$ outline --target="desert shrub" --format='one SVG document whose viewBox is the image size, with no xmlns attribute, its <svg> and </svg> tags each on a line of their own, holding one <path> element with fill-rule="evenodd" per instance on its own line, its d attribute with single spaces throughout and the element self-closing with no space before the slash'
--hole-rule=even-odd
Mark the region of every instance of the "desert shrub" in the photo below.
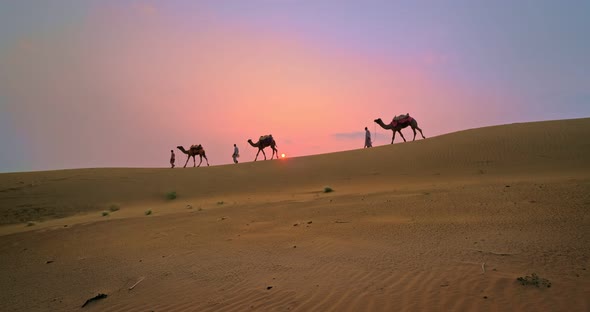
<svg viewBox="0 0 590 312">
<path fill-rule="evenodd" d="M 224 203 L 224 201 L 218 201 L 217 204 L 219 205 L 223 205 Z"/>
<path fill-rule="evenodd" d="M 109 207 L 110 212 L 114 212 L 120 210 L 120 207 L 118 205 L 114 204 Z"/>
<path fill-rule="evenodd" d="M 166 198 L 169 200 L 173 200 L 177 198 L 177 193 L 174 191 L 172 191 L 166 194 Z"/>
<path fill-rule="evenodd" d="M 102 214 L 102 216 L 108 216 L 109 214 L 109 212 L 107 211 L 103 211 Z"/>
<path fill-rule="evenodd" d="M 550 288 L 552 283 L 548 280 L 544 278 L 539 277 L 536 273 L 532 273 L 531 276 L 519 277 L 518 276 L 517 280 L 520 284 L 525 286 L 530 285 L 538 287 L 545 287 Z"/>
<path fill-rule="evenodd" d="M 145 213 L 145 215 L 151 215 L 152 214 L 152 210 L 150 209 L 151 210 L 147 210 Z"/>
<path fill-rule="evenodd" d="M 323 192 L 325 193 L 329 193 L 335 191 L 329 186 L 325 186 Z"/>
</svg>

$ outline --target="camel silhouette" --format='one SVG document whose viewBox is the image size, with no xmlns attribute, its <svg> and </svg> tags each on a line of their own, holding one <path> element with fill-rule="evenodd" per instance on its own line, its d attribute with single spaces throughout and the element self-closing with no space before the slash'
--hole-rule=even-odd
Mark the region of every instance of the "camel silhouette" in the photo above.
<svg viewBox="0 0 590 312">
<path fill-rule="evenodd" d="M 407 141 L 400 130 L 410 126 L 413 131 L 414 135 L 413 142 L 416 137 L 416 128 L 425 140 L 425 137 L 422 132 L 422 129 L 419 128 L 416 120 L 408 114 L 394 117 L 393 121 L 389 125 L 384 124 L 381 118 L 375 119 L 374 122 L 380 125 L 384 129 L 388 129 L 393 131 L 393 135 L 392 139 L 391 144 L 393 144 L 395 138 L 396 132 L 400 132 L 399 133 L 404 141 L 405 142 Z"/>
<path fill-rule="evenodd" d="M 276 148 L 276 143 L 272 135 L 265 135 L 267 136 L 262 136 L 260 137 L 258 142 L 254 143 L 250 138 L 247 142 L 252 146 L 258 148 L 258 151 L 256 155 L 255 160 L 256 161 L 259 154 L 262 151 L 263 154 L 266 161 L 266 156 L 264 151 L 264 147 L 265 148 L 270 146 L 273 152 L 273 153 L 271 157 L 272 160 L 276 152 L 276 154 L 277 160 L 279 157 L 278 152 Z"/>
<path fill-rule="evenodd" d="M 200 164 L 196 167 L 200 167 L 200 166 L 204 157 L 207 163 L 207 166 L 209 166 L 208 160 L 206 156 L 205 151 L 201 145 L 200 144 L 198 145 L 192 145 L 189 150 L 185 150 L 183 146 L 177 146 L 178 149 L 183 152 L 183 153 L 188 155 L 187 159 L 183 168 L 186 168 L 186 166 L 191 156 L 193 159 L 194 163 L 193 167 L 195 167 L 196 161 L 195 156 L 199 154 L 200 160 Z"/>
</svg>

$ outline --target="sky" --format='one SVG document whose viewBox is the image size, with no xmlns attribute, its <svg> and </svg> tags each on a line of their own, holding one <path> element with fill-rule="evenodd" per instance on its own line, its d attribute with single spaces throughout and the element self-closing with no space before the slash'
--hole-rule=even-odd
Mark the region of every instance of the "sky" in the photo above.
<svg viewBox="0 0 590 312">
<path fill-rule="evenodd" d="M 212 165 L 231 164 L 234 142 L 240 148 L 240 162 L 252 162 L 257 151 L 246 140 L 272 133 L 280 153 L 295 157 L 363 148 L 365 126 L 372 132 L 374 146 L 390 144 L 392 132 L 375 126 L 376 117 L 389 122 L 395 115 L 411 113 L 428 138 L 465 129 L 519 122 L 590 117 L 590 1 L 500 0 L 495 1 L 259 0 L 150 1 L 6 0 L 0 4 L 0 172 L 109 167 L 169 167 L 170 149 L 174 149 L 181 166 L 186 159 L 175 147 L 202 144 Z M 411 140 L 413 132 L 408 128 L 402 131 Z"/>
</svg>

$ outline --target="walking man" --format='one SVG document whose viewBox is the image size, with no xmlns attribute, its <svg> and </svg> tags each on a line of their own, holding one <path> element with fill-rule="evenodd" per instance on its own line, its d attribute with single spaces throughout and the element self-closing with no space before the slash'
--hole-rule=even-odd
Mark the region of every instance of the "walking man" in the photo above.
<svg viewBox="0 0 590 312">
<path fill-rule="evenodd" d="M 174 168 L 175 166 L 175 155 L 173 150 L 171 150 L 171 156 L 170 160 L 171 168 Z"/>
<path fill-rule="evenodd" d="M 234 144 L 234 151 L 232 155 L 233 160 L 236 165 L 238 162 L 237 158 L 239 158 L 239 150 L 236 144 Z"/>
<path fill-rule="evenodd" d="M 365 143 L 364 148 L 368 148 L 372 147 L 371 136 L 370 132 L 366 126 L 365 128 Z"/>
</svg>

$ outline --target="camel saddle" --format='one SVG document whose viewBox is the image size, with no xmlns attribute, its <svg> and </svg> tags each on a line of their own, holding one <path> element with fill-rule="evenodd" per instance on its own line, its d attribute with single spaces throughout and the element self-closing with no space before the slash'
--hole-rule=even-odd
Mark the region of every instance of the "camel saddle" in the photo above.
<svg viewBox="0 0 590 312">
<path fill-rule="evenodd" d="M 398 125 L 398 124 L 402 124 L 411 122 L 413 119 L 409 114 L 395 116 L 392 121 L 390 125 L 394 126 L 394 127 Z"/>
<path fill-rule="evenodd" d="M 403 119 L 405 119 L 409 117 L 409 113 L 405 114 L 404 116 L 404 114 L 396 116 L 392 119 L 395 121 L 399 121 Z"/>
<path fill-rule="evenodd" d="M 202 147 L 199 143 L 199 145 L 193 145 L 189 148 L 192 150 L 198 150 L 202 149 Z"/>
<path fill-rule="evenodd" d="M 269 135 L 260 136 L 259 141 L 260 142 L 269 142 L 269 143 L 274 140 L 273 139 L 272 135 L 269 134 Z"/>
</svg>

